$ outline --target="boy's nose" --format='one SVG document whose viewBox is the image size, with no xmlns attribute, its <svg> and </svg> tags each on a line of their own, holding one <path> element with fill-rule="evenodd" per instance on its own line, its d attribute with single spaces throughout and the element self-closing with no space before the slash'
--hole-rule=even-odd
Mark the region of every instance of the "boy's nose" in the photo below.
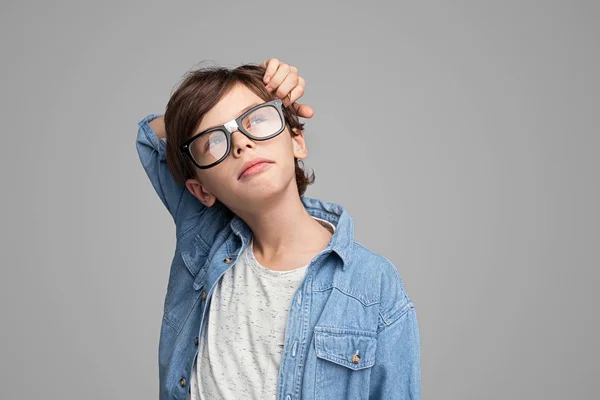
<svg viewBox="0 0 600 400">
<path fill-rule="evenodd" d="M 239 150 L 240 150 L 244 147 L 250 148 L 255 145 L 254 141 L 249 138 L 238 130 L 235 130 L 232 134 L 231 138 L 232 142 L 232 151 L 238 154 Z"/>
</svg>

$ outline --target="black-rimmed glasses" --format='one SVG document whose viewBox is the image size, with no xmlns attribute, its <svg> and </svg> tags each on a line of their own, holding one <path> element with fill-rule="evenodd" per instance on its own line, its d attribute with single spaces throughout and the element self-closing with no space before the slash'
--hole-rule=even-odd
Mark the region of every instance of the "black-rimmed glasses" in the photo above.
<svg viewBox="0 0 600 400">
<path fill-rule="evenodd" d="M 280 134 L 285 128 L 281 99 L 275 99 L 250 108 L 237 118 L 219 126 L 208 129 L 195 135 L 184 143 L 180 149 L 182 153 L 189 157 L 198 168 L 205 169 L 215 166 L 226 158 L 231 150 L 231 136 L 234 131 L 238 130 L 251 139 L 257 141 L 262 141 L 270 139 Z"/>
</svg>

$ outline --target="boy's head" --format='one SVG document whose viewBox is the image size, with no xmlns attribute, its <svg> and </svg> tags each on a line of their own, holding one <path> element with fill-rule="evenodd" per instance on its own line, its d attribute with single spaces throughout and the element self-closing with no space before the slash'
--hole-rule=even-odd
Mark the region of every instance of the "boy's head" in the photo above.
<svg viewBox="0 0 600 400">
<path fill-rule="evenodd" d="M 266 68 L 256 65 L 243 65 L 234 69 L 219 67 L 210 67 L 188 72 L 169 100 L 164 117 L 167 137 L 167 165 L 175 180 L 186 187 L 200 201 L 207 206 L 225 206 L 233 211 L 257 207 L 267 198 L 290 190 L 302 197 L 308 185 L 314 182 L 314 174 L 307 176 L 300 164 L 307 155 L 303 128 L 293 107 L 282 107 L 285 124 L 284 131 L 271 139 L 260 141 L 251 139 L 238 130 L 231 132 L 230 153 L 219 163 L 207 169 L 198 169 L 190 158 L 181 153 L 180 147 L 192 137 L 208 129 L 222 125 L 239 117 L 249 107 L 275 99 L 274 95 L 268 92 L 263 81 Z M 244 164 L 259 157 L 273 161 L 260 172 L 243 178 L 239 177 Z M 216 141 L 211 138 L 211 144 L 222 146 L 225 136 L 221 135 Z M 255 122 L 249 120 L 247 130 Z"/>
</svg>

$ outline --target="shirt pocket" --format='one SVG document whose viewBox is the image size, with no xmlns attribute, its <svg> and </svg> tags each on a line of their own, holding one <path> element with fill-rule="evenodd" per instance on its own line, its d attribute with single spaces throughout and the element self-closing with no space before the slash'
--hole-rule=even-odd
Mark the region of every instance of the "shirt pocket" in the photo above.
<svg viewBox="0 0 600 400">
<path fill-rule="evenodd" d="M 317 358 L 316 366 L 315 399 L 346 399 L 351 400 L 368 399 L 371 368 L 375 363 L 377 343 L 377 337 L 375 332 L 356 330 L 356 329 L 315 326 L 314 335 L 315 350 Z"/>
</svg>

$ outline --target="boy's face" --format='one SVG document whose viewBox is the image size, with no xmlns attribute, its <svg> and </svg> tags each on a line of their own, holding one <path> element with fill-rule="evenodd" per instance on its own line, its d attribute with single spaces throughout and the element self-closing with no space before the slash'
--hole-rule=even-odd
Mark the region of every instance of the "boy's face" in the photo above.
<svg viewBox="0 0 600 400">
<path fill-rule="evenodd" d="M 294 158 L 304 159 L 307 155 L 303 132 L 298 131 L 299 135 L 292 137 L 287 126 L 282 133 L 271 139 L 263 141 L 254 141 L 239 131 L 232 132 L 231 152 L 222 162 L 208 169 L 196 169 L 197 179 L 187 179 L 186 184 L 187 189 L 206 206 L 212 206 L 217 198 L 234 212 L 259 207 L 270 197 L 296 188 Z M 195 134 L 215 126 L 222 125 L 240 116 L 248 106 L 264 103 L 263 99 L 242 84 L 238 84 L 231 89 L 204 117 L 194 133 Z M 239 177 L 245 163 L 258 157 L 267 159 L 273 162 L 261 166 L 257 172 L 249 176 Z"/>
</svg>

